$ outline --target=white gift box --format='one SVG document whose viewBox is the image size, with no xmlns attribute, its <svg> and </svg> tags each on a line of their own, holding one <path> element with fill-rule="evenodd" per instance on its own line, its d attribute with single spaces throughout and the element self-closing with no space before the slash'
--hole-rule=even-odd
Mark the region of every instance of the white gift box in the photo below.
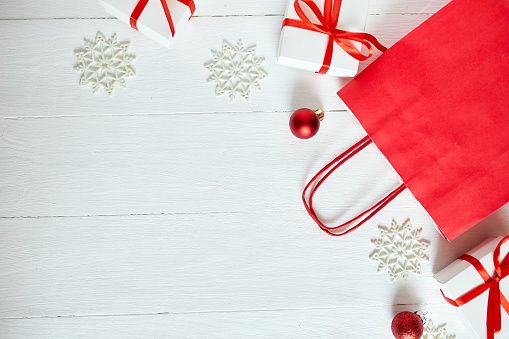
<svg viewBox="0 0 509 339">
<path fill-rule="evenodd" d="M 286 26 L 282 28 L 278 56 L 278 64 L 294 67 L 317 72 L 322 67 L 329 39 L 328 35 L 322 33 L 294 27 Z M 364 32 L 369 5 L 369 0 L 343 0 L 340 11 L 337 29 L 358 33 Z M 345 52 L 341 47 L 334 43 L 332 61 L 329 69 L 326 74 L 341 77 L 353 77 L 357 74 L 358 70 L 359 61 L 354 58 Z M 289 0 L 286 12 L 286 18 L 300 20 L 294 8 L 294 0 Z M 313 24 L 321 24 L 309 8 L 305 5 L 301 3 L 301 8 Z M 324 0 L 315 0 L 314 2 L 323 13 L 324 4 Z M 360 51 L 362 46 L 361 42 L 353 42 L 348 43 Z"/>
<path fill-rule="evenodd" d="M 160 0 L 150 0 L 147 4 L 140 16 L 137 22 L 138 31 L 142 33 L 170 49 L 175 40 L 192 15 L 191 10 L 188 6 L 176 0 L 166 0 L 168 7 L 174 26 L 175 32 L 175 36 L 173 36 L 166 16 Z M 120 20 L 130 25 L 130 18 L 132 13 L 139 1 L 140 0 L 99 0 L 106 10 Z"/>
<path fill-rule="evenodd" d="M 473 265 L 463 260 L 458 259 L 435 275 L 435 279 L 439 282 L 446 297 L 454 300 L 478 286 L 483 284 L 484 281 Z M 469 302 L 459 307 L 449 306 L 452 308 L 457 309 L 457 311 L 465 321 L 469 323 L 474 332 L 480 339 L 487 339 L 487 328 L 486 324 L 489 289 Z M 490 237 L 473 249 L 466 253 L 479 260 L 489 274 L 493 277 L 495 273 L 495 268 L 493 260 L 493 254 L 502 237 Z M 501 308 L 502 325 L 501 332 L 495 335 L 495 338 L 504 338 L 509 332 L 509 316 L 503 308 Z M 501 280 L 499 285 L 502 293 L 509 299 L 509 277 Z M 509 252 L 509 242 L 505 242 L 501 247 L 500 257 L 502 261 Z M 447 306 L 449 304 L 444 300 Z"/>
</svg>

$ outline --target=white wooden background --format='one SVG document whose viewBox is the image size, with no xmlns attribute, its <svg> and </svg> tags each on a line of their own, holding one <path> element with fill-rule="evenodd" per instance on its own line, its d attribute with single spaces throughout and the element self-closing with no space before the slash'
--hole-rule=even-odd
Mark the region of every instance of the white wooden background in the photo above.
<svg viewBox="0 0 509 339">
<path fill-rule="evenodd" d="M 391 338 L 390 323 L 396 312 L 426 310 L 436 325 L 445 323 L 458 339 L 473 338 L 456 313 L 444 303 L 432 275 L 488 236 L 509 234 L 509 210 L 506 206 L 451 243 L 443 240 L 407 191 L 356 232 L 345 238 L 332 238 L 319 231 L 304 210 L 299 196 L 309 178 L 333 157 L 363 136 L 363 131 L 346 113 L 334 94 L 346 81 L 276 65 L 276 52 L 286 0 L 196 0 L 197 13 L 173 51 L 166 50 L 108 15 L 95 0 L 3 0 L 0 4 L 0 308 L 0 338 Z M 317 207 L 331 222 L 369 205 L 396 185 L 396 177 L 375 149 L 369 148 L 333 177 L 317 196 Z M 94 96 L 90 88 L 79 88 L 73 52 L 82 47 L 83 38 L 93 39 L 97 31 L 131 42 L 137 75 L 110 98 L 103 92 Z M 254 92 L 250 101 L 215 98 L 213 86 L 205 83 L 208 74 L 203 65 L 211 59 L 210 49 L 220 49 L 223 40 L 238 41 L 257 46 L 257 54 L 266 58 L 265 67 L 270 76 L 261 82 L 262 92 Z M 431 261 L 423 266 L 423 275 L 390 283 L 386 274 L 376 274 L 377 263 L 368 259 L 379 225 L 389 226 L 393 218 L 400 224 L 409 219 L 432 244 L 428 252 Z M 448 0 L 372 0 L 366 28 L 388 47 L 446 4 Z M 289 133 L 288 118 L 293 110 L 304 106 L 328 111 L 319 134 L 309 141 L 298 140 Z"/>
</svg>

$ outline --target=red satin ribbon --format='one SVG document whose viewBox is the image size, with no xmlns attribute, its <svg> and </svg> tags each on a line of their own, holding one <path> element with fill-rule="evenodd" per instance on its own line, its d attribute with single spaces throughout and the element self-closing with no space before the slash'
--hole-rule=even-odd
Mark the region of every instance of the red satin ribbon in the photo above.
<svg viewBox="0 0 509 339">
<path fill-rule="evenodd" d="M 140 0 L 133 11 L 130 18 L 130 24 L 134 29 L 138 30 L 137 26 L 137 22 L 145 7 L 150 0 Z M 175 30 L 172 18 L 167 4 L 167 0 L 160 0 L 168 22 L 173 37 L 175 34 Z M 182 3 L 190 8 L 191 15 L 190 19 L 194 13 L 195 9 L 195 5 L 193 0 L 175 0 Z"/>
<path fill-rule="evenodd" d="M 491 277 L 480 262 L 475 257 L 465 254 L 458 258 L 466 261 L 473 265 L 485 282 L 455 300 L 447 298 L 441 290 L 442 294 L 447 302 L 454 306 L 459 307 L 471 301 L 489 289 L 489 296 L 487 310 L 487 335 L 488 339 L 494 339 L 494 335 L 500 332 L 501 328 L 501 305 L 509 315 L 509 303 L 501 291 L 499 286 L 500 280 L 504 279 L 509 273 L 509 255 L 507 255 L 501 263 L 500 252 L 501 245 L 509 239 L 509 236 L 505 236 L 499 243 L 494 253 L 493 257 L 495 269 L 495 276 Z"/>
<path fill-rule="evenodd" d="M 372 43 L 379 51 L 385 52 L 387 48 L 380 44 L 374 36 L 366 33 L 357 33 L 336 29 L 338 22 L 342 0 L 325 0 L 324 7 L 324 14 L 321 13 L 318 7 L 313 0 L 295 0 L 294 4 L 295 10 L 301 20 L 290 19 L 286 18 L 283 22 L 283 27 L 288 26 L 304 29 L 329 35 L 329 39 L 322 67 L 317 73 L 324 74 L 329 70 L 331 64 L 333 53 L 333 46 L 335 41 L 346 53 L 360 61 L 364 61 L 373 55 Z M 343 40 L 348 40 L 360 42 L 369 49 L 369 55 L 365 56 L 359 51 L 353 47 L 340 41 Z M 312 11 L 321 25 L 312 23 L 304 13 L 300 5 L 300 1 L 306 4 Z"/>
</svg>

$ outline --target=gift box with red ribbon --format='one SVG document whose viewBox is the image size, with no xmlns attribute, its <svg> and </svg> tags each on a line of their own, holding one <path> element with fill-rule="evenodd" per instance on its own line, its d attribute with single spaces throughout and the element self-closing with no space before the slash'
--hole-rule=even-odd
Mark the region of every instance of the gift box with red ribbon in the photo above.
<svg viewBox="0 0 509 339">
<path fill-rule="evenodd" d="M 373 46 L 382 51 L 387 50 L 372 35 L 364 33 L 364 29 L 370 0 L 289 0 L 285 18 L 283 22 L 279 47 L 278 60 L 279 64 L 313 71 L 322 74 L 344 77 L 352 77 L 357 74 L 359 62 L 367 59 L 373 55 Z M 361 53 L 362 46 L 366 46 L 367 52 Z"/>
<path fill-rule="evenodd" d="M 505 296 L 509 296 L 509 278 L 506 278 L 509 273 L 509 236 L 504 238 L 500 237 L 490 237 L 472 250 L 461 256 L 455 261 L 435 275 L 436 280 L 441 284 L 442 292 L 446 301 L 453 306 L 457 307 L 463 317 L 470 325 L 479 338 L 486 339 L 502 338 L 509 333 L 509 303 Z"/>
<path fill-rule="evenodd" d="M 173 45 L 175 39 L 182 30 L 183 27 L 192 16 L 195 10 L 195 5 L 193 0 L 100 0 L 100 2 L 108 12 L 115 16 L 122 21 L 166 47 L 169 48 Z"/>
</svg>

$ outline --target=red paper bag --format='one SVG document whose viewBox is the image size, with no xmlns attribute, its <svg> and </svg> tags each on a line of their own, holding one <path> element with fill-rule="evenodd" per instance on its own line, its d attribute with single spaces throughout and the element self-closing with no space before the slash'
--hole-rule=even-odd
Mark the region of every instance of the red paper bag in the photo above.
<svg viewBox="0 0 509 339">
<path fill-rule="evenodd" d="M 384 206 L 405 188 L 409 189 L 435 222 L 446 239 L 452 240 L 509 201 L 509 0 L 454 0 L 392 47 L 337 93 L 365 129 L 369 137 L 342 155 L 321 172 L 336 168 L 370 142 L 374 142 L 405 183 L 372 208 L 348 223 L 358 220 L 369 213 L 368 218 Z M 330 233 L 345 225 L 329 228 L 320 223 L 312 208 L 305 200 L 306 206 L 314 219 Z M 318 179 L 318 174 L 310 184 Z"/>
</svg>

